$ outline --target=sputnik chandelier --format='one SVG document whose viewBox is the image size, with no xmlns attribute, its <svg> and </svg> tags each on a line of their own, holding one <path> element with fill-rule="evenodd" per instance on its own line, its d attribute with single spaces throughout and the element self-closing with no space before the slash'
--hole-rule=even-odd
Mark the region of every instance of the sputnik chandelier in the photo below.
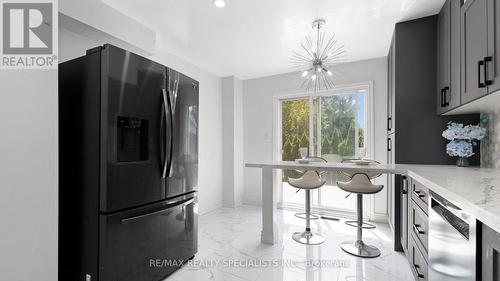
<svg viewBox="0 0 500 281">
<path fill-rule="evenodd" d="M 319 91 L 325 89 L 330 89 L 334 87 L 333 78 L 340 74 L 338 70 L 334 67 L 345 58 L 345 52 L 344 45 L 339 46 L 334 34 L 327 42 L 325 39 L 325 32 L 322 30 L 327 22 L 323 19 L 318 19 L 312 22 L 312 28 L 317 32 L 315 43 L 309 34 L 305 38 L 305 42 L 301 43 L 301 52 L 293 52 L 291 61 L 295 70 L 300 71 L 301 75 L 304 79 L 301 87 L 307 90 Z"/>
</svg>

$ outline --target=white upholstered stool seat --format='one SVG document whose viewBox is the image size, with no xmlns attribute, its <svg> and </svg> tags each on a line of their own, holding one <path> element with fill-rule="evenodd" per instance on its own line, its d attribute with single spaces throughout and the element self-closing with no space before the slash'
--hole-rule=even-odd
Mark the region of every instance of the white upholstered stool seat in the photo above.
<svg viewBox="0 0 500 281">
<path fill-rule="evenodd" d="M 347 192 L 359 194 L 374 194 L 379 192 L 385 187 L 382 185 L 374 185 L 366 174 L 362 173 L 354 174 L 349 182 L 337 182 L 338 187 Z"/>
<path fill-rule="evenodd" d="M 319 188 L 324 185 L 327 181 L 322 180 L 317 172 L 313 171 L 307 171 L 299 178 L 290 178 L 288 179 L 288 183 L 292 186 L 301 189 L 315 189 Z"/>
</svg>

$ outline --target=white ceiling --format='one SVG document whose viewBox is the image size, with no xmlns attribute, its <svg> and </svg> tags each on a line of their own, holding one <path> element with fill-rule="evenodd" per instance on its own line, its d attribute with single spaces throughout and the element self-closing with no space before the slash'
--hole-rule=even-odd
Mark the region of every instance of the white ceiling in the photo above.
<svg viewBox="0 0 500 281">
<path fill-rule="evenodd" d="M 355 61 L 387 55 L 394 26 L 396 22 L 436 14 L 446 0 L 227 0 L 227 6 L 221 9 L 215 7 L 210 0 L 102 0 L 107 4 L 157 31 L 157 43 L 159 47 L 220 76 L 234 75 L 242 79 L 246 79 L 282 73 L 291 71 L 290 58 L 292 51 L 297 50 L 305 35 L 312 32 L 311 23 L 315 18 L 324 18 L 327 22 L 326 29 L 327 34 L 335 33 L 340 42 L 346 45 L 347 61 Z"/>
</svg>

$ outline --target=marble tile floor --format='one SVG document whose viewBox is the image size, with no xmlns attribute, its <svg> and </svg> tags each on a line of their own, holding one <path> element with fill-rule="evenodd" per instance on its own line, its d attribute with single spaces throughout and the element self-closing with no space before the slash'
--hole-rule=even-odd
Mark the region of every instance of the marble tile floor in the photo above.
<svg viewBox="0 0 500 281">
<path fill-rule="evenodd" d="M 308 246 L 296 243 L 291 237 L 292 233 L 304 230 L 305 221 L 294 216 L 294 212 L 278 210 L 278 223 L 281 241 L 275 245 L 265 245 L 260 243 L 261 209 L 257 207 L 245 206 L 234 209 L 225 208 L 219 209 L 199 217 L 199 246 L 198 253 L 192 261 L 164 280 L 171 281 L 205 281 L 210 280 L 223 281 L 276 281 L 280 280 L 293 281 L 297 280 L 312 281 L 326 280 L 331 281 L 407 281 L 414 280 L 408 263 L 403 254 L 391 250 L 392 238 L 387 224 L 378 224 L 376 229 L 365 231 L 366 241 L 370 244 L 375 245 L 383 252 L 380 257 L 373 259 L 362 259 L 350 255 L 340 250 L 340 242 L 355 239 L 356 229 L 345 225 L 344 221 L 322 220 L 311 221 L 312 229 L 321 232 L 327 240 L 320 246 Z"/>
</svg>

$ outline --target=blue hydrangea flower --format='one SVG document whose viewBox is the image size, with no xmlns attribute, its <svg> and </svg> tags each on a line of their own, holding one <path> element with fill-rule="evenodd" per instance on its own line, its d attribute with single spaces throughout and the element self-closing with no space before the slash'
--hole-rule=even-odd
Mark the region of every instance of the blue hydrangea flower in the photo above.
<svg viewBox="0 0 500 281">
<path fill-rule="evenodd" d="M 446 147 L 447 154 L 451 156 L 466 157 L 470 157 L 470 156 L 474 155 L 472 145 L 473 144 L 464 140 L 453 140 L 447 144 L 447 149 Z"/>
</svg>

